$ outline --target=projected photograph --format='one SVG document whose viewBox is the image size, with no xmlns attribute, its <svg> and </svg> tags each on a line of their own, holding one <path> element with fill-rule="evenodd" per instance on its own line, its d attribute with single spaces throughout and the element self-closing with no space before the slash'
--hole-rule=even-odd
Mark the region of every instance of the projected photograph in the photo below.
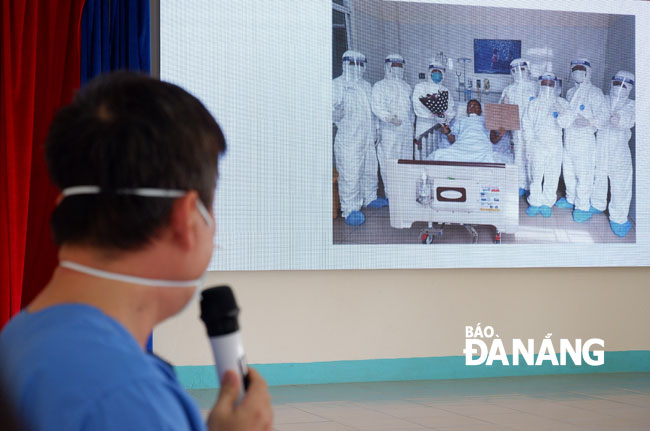
<svg viewBox="0 0 650 431">
<path fill-rule="evenodd" d="M 510 63 L 515 59 L 521 57 L 521 41 L 517 40 L 474 39 L 474 73 L 502 74 L 510 75 Z"/>
<path fill-rule="evenodd" d="M 421 244 L 486 244 L 496 251 L 505 244 L 634 244 L 637 240 L 635 85 L 635 16 L 609 14 L 435 4 L 352 0 L 333 3 L 332 52 L 332 244 L 337 245 L 390 244 Z"/>
</svg>

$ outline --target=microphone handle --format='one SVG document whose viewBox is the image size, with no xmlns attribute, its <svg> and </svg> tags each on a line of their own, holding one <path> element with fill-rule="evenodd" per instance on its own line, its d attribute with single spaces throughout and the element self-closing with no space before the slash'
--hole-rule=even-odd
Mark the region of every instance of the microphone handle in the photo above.
<svg viewBox="0 0 650 431">
<path fill-rule="evenodd" d="M 215 360 L 219 382 L 221 382 L 227 370 L 232 370 L 237 374 L 239 381 L 239 393 L 237 403 L 239 404 L 243 398 L 249 383 L 248 368 L 242 342 L 240 331 L 236 331 L 228 334 L 210 337 L 210 342 L 213 352 Z"/>
</svg>

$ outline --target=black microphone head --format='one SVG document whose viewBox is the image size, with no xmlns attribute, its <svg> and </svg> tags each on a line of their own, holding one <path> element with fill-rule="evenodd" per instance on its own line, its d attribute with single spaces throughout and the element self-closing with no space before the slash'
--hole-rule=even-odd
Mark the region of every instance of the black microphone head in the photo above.
<svg viewBox="0 0 650 431">
<path fill-rule="evenodd" d="M 239 311 L 234 295 L 230 287 L 225 286 L 219 286 L 207 288 L 201 292 L 201 302 L 200 300 L 201 318 L 205 324 L 209 336 L 219 336 L 237 331 L 239 327 L 237 318 Z"/>
</svg>

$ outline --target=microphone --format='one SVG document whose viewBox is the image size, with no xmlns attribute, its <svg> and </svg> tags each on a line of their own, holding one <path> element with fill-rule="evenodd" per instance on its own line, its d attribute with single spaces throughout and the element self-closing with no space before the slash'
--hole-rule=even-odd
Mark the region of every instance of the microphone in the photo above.
<svg viewBox="0 0 650 431">
<path fill-rule="evenodd" d="M 225 285 L 208 288 L 202 291 L 200 304 L 201 312 L 201 318 L 204 322 L 213 352 L 216 364 L 219 382 L 221 382 L 227 370 L 232 370 L 238 375 L 240 382 L 240 389 L 237 403 L 241 402 L 249 383 L 248 368 L 239 329 L 238 318 L 239 310 L 233 293 L 230 287 Z"/>
</svg>

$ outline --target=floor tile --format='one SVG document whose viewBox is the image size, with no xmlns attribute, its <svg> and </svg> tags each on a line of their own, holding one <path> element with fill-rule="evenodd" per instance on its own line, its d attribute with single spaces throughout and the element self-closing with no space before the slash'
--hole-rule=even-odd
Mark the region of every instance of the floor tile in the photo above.
<svg viewBox="0 0 650 431">
<path fill-rule="evenodd" d="M 516 430 L 535 431 L 650 431 L 650 373 L 621 373 L 550 376 L 536 376 L 457 380 L 389 382 L 270 387 L 274 410 L 274 430 L 279 431 L 357 431 L 361 430 L 384 431 L 512 431 Z M 215 390 L 188 391 L 197 401 L 205 418 L 219 392 Z"/>
</svg>

